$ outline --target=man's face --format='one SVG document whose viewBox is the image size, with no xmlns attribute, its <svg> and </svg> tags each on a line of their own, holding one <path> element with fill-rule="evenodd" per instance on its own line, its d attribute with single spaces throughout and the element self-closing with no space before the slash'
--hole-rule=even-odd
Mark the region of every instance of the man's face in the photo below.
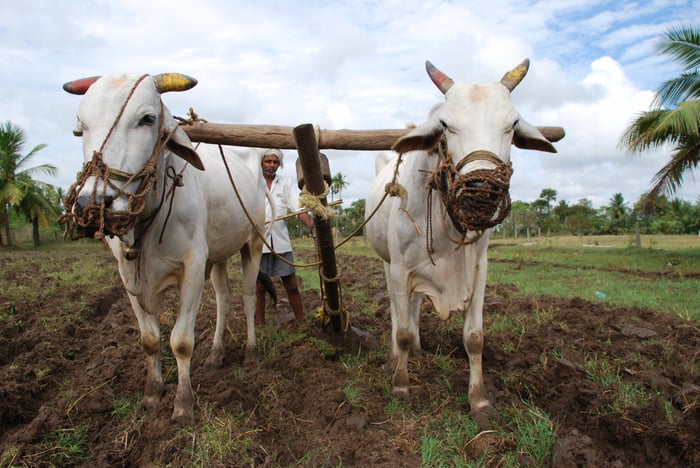
<svg viewBox="0 0 700 468">
<path fill-rule="evenodd" d="M 263 174 L 267 177 L 273 177 L 278 169 L 280 164 L 278 157 L 274 155 L 265 155 L 262 160 L 262 168 Z"/>
</svg>

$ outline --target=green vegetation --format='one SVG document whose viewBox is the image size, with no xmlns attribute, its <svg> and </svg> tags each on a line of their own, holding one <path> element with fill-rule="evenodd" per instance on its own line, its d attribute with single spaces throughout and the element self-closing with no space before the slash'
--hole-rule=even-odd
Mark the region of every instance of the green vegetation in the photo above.
<svg viewBox="0 0 700 468">
<path fill-rule="evenodd" d="M 34 246 L 40 245 L 39 232 L 40 225 L 46 227 L 55 222 L 60 210 L 60 203 L 61 193 L 50 184 L 33 179 L 32 176 L 38 173 L 53 175 L 57 174 L 57 169 L 54 165 L 44 164 L 33 167 L 28 167 L 34 155 L 47 145 L 41 144 L 36 146 L 25 155 L 22 154 L 27 139 L 24 130 L 7 120 L 0 125 L 0 245 L 13 245 L 13 239 L 11 229 L 11 212 L 23 218 L 32 225 L 32 237 Z"/>
<path fill-rule="evenodd" d="M 90 455 L 89 446 L 87 439 L 87 427 L 72 427 L 58 430 L 46 436 L 45 441 L 46 451 L 49 455 L 52 463 L 56 466 L 72 466 L 79 465 L 89 460 Z"/>
<path fill-rule="evenodd" d="M 563 246 L 544 238 L 539 241 L 520 245 L 494 243 L 490 251 L 489 276 L 488 285 L 505 283 L 515 285 L 520 296 L 548 295 L 565 298 L 579 297 L 590 300 L 599 300 L 617 306 L 647 307 L 681 316 L 685 318 L 700 321 L 700 310 L 696 307 L 700 302 L 700 288 L 696 287 L 700 268 L 700 238 L 680 238 L 684 243 L 694 241 L 696 247 L 658 249 L 653 248 L 615 247 L 602 244 L 588 244 L 586 239 L 580 239 L 579 247 Z"/>
<path fill-rule="evenodd" d="M 204 468 L 216 465 L 228 457 L 235 455 L 241 467 L 254 465 L 254 460 L 247 455 L 254 444 L 253 437 L 256 431 L 246 431 L 239 425 L 245 420 L 242 415 L 230 414 L 226 410 L 216 411 L 206 405 L 202 410 L 203 414 L 203 422 L 196 428 L 190 426 L 180 430 L 180 435 L 191 442 L 185 449 L 191 456 L 191 466 Z"/>
</svg>

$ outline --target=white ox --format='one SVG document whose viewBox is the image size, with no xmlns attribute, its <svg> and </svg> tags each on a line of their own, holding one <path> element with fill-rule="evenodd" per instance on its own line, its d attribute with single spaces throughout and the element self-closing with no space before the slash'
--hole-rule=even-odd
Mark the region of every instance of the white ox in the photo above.
<svg viewBox="0 0 700 468">
<path fill-rule="evenodd" d="M 379 153 L 376 165 L 378 175 L 370 190 L 366 207 L 366 218 L 380 205 L 378 210 L 366 226 L 368 240 L 383 260 L 389 293 L 392 324 L 392 345 L 388 365 L 395 365 L 392 381 L 393 393 L 407 394 L 409 386 L 407 363 L 409 350 L 420 351 L 419 315 L 423 298 L 427 295 L 441 319 L 446 320 L 455 312 L 464 313 L 463 344 L 470 360 L 469 397 L 472 416 L 481 424 L 489 424 L 485 415 L 492 406 L 484 386 L 482 371 L 483 329 L 482 313 L 487 272 L 487 249 L 491 227 L 504 217 L 509 208 L 508 183 L 494 187 L 489 174 L 497 169 L 510 170 L 510 148 L 513 141 L 518 147 L 553 152 L 557 151 L 537 128 L 525 122 L 511 104 L 510 92 L 525 75 L 530 62 L 526 60 L 497 82 L 482 84 L 456 83 L 426 61 L 427 73 L 445 96 L 445 102 L 433 108 L 428 120 L 397 141 L 392 152 Z M 468 222 L 469 213 L 460 213 L 460 208 L 448 205 L 464 203 L 467 211 L 484 200 L 468 201 L 468 190 L 480 191 L 483 185 L 487 191 L 486 202 L 496 200 L 482 217 L 479 230 Z M 395 196 L 384 198 L 385 191 Z M 449 196 L 451 189 L 458 191 Z"/>
<path fill-rule="evenodd" d="M 241 254 L 244 310 L 247 323 L 246 358 L 253 358 L 257 349 L 254 323 L 255 285 L 263 243 L 255 231 L 264 227 L 264 198 L 266 194 L 259 158 L 252 150 L 246 155 L 227 155 L 227 163 L 242 200 L 238 200 L 217 147 L 202 145 L 195 151 L 188 137 L 161 101 L 160 92 L 186 90 L 195 85 L 197 80 L 176 73 L 153 76 L 126 75 L 78 80 L 64 85 L 65 91 L 85 95 L 80 104 L 75 135 L 82 135 L 85 163 L 76 183 L 71 187 L 66 204 L 68 221 L 74 237 L 93 236 L 105 239 L 118 262 L 120 275 L 139 324 L 142 345 L 146 355 L 147 375 L 143 403 L 147 406 L 158 404 L 164 390 L 159 351 L 161 334 L 158 316 L 165 289 L 173 284 L 179 287 L 179 309 L 170 337 L 170 345 L 177 362 L 178 382 L 172 417 L 178 424 L 192 423 L 194 397 L 190 377 L 191 358 L 195 344 L 194 327 L 205 281 L 209 276 L 215 290 L 217 306 L 217 322 L 207 365 L 219 365 L 223 359 L 225 322 L 230 305 L 230 288 L 226 269 L 228 259 L 237 252 Z"/>
</svg>

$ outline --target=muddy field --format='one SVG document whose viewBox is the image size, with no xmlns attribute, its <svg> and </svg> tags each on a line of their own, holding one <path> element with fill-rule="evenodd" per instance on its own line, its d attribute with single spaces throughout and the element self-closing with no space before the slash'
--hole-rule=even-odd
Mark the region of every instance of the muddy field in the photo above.
<svg viewBox="0 0 700 468">
<path fill-rule="evenodd" d="M 341 255 L 343 295 L 353 329 L 342 337 L 320 329 L 312 318 L 300 328 L 289 322 L 285 303 L 269 315 L 268 325 L 259 330 L 262 361 L 243 368 L 244 318 L 232 312 L 226 337 L 227 355 L 220 370 L 203 367 L 213 330 L 215 313 L 212 288 L 207 286 L 197 326 L 197 345 L 191 373 L 197 397 L 197 425 L 178 429 L 170 423 L 176 371 L 166 343 L 170 324 L 167 317 L 162 349 L 167 390 L 160 408 L 148 411 L 137 406 L 146 373 L 135 320 L 117 276 L 116 263 L 106 251 L 79 257 L 69 251 L 16 251 L 0 249 L 0 284 L 4 288 L 30 284 L 35 292 L 19 302 L 0 295 L 0 466 L 189 466 L 198 464 L 198 442 L 207 439 L 211 426 L 226 420 L 232 441 L 237 442 L 235 454 L 223 452 L 214 466 L 328 466 L 421 467 L 421 439 L 436 415 L 449 411 L 468 419 L 466 354 L 461 346 L 461 316 L 443 325 L 427 305 L 420 324 L 424 354 L 411 359 L 412 395 L 397 408 L 388 392 L 390 378 L 382 369 L 389 338 L 388 300 L 381 265 L 377 259 Z M 548 463 L 556 467 L 700 466 L 700 329 L 697 324 L 653 310 L 620 308 L 581 299 L 563 300 L 550 297 L 515 298 L 515 285 L 488 285 L 485 312 L 486 321 L 485 380 L 497 409 L 534 404 L 552 419 L 557 440 Z M 603 354 L 621 359 L 621 381 L 636 382 L 647 398 L 641 403 L 614 412 L 616 387 L 595 381 L 579 364 L 588 356 Z M 502 454 L 516 443 L 498 429 L 464 442 L 464 461 L 482 459 L 487 466 L 505 466 Z M 94 262 L 114 272 L 104 292 L 97 293 L 59 273 L 79 269 L 81 262 Z M 83 433 L 88 452 L 71 459 L 65 449 L 69 434 Z M 521 334 L 493 325 L 504 317 L 528 323 Z M 318 291 L 304 291 L 304 298 L 310 312 L 319 305 Z M 359 398 L 349 401 L 348 384 L 361 389 Z M 133 402 L 133 408 L 125 415 L 116 410 L 122 402 Z M 509 426 L 496 413 L 495 428 Z M 282 329 L 288 333 L 285 341 L 273 341 Z M 536 466 L 524 455 L 517 464 Z M 22 269 L 13 268 L 22 256 Z M 445 361 L 452 370 L 445 376 Z"/>
</svg>

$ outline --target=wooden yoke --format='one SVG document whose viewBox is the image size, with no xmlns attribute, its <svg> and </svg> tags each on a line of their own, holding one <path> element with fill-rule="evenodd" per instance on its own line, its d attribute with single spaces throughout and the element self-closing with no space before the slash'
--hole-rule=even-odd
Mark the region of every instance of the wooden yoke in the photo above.
<svg viewBox="0 0 700 468">
<path fill-rule="evenodd" d="M 267 148 L 298 149 L 294 131 L 303 126 L 310 128 L 303 133 L 310 132 L 314 137 L 316 150 L 325 149 L 373 151 L 389 150 L 398 139 L 408 133 L 411 129 L 347 130 L 329 130 L 316 128 L 310 124 L 305 124 L 295 127 L 268 125 L 221 124 L 201 122 L 196 122 L 191 124 L 180 124 L 182 128 L 193 142 L 197 142 L 237 146 Z M 565 134 L 563 127 L 547 126 L 537 126 L 538 130 L 551 142 L 556 142 L 562 139 Z"/>
</svg>

